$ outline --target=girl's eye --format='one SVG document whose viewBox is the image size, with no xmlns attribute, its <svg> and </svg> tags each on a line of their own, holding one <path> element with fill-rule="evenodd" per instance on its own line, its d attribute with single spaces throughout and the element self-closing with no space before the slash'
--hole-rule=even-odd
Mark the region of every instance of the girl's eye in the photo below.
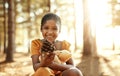
<svg viewBox="0 0 120 76">
<path fill-rule="evenodd" d="M 56 28 L 56 27 L 52 29 L 54 30 L 59 30 Z"/>
<path fill-rule="evenodd" d="M 50 28 L 47 27 L 42 28 L 48 30 Z"/>
<path fill-rule="evenodd" d="M 56 27 L 50 27 L 52 28 L 48 27 L 43 27 L 44 30 L 50 30 L 50 29 L 54 31 L 57 31 L 59 29 Z"/>
</svg>

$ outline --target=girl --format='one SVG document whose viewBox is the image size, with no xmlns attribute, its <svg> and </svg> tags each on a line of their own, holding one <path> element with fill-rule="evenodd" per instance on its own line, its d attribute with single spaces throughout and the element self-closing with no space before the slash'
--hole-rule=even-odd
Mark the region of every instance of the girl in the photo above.
<svg viewBox="0 0 120 76">
<path fill-rule="evenodd" d="M 66 50 L 70 52 L 69 49 L 70 45 L 71 44 L 66 41 L 65 40 L 61 41 L 56 40 L 56 39 L 58 36 L 60 32 L 61 28 L 61 22 L 60 17 L 53 13 L 46 13 L 48 14 L 44 15 L 41 21 L 41 29 L 40 29 L 43 36 L 43 39 L 36 39 L 31 42 L 31 51 L 32 57 L 31 55 L 34 71 L 35 71 L 34 76 L 82 76 L 82 74 L 80 70 L 76 68 L 73 64 L 73 60 L 72 60 L 71 56 L 67 57 L 67 60 L 62 64 L 54 61 L 56 56 L 56 55 L 55 51 L 58 50 L 62 52 L 64 50 Z M 65 56 L 68 54 L 66 54 L 62 55 Z M 66 57 L 62 57 L 64 58 Z"/>
</svg>

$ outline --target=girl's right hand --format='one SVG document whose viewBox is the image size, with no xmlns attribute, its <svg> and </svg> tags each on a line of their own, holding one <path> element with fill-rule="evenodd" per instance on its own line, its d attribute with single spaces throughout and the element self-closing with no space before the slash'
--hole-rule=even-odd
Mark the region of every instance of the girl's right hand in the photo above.
<svg viewBox="0 0 120 76">
<path fill-rule="evenodd" d="M 50 65 L 50 63 L 51 65 L 53 61 L 55 56 L 55 53 L 51 52 L 50 53 L 46 53 L 42 59 L 41 60 L 42 65 L 46 67 Z"/>
</svg>

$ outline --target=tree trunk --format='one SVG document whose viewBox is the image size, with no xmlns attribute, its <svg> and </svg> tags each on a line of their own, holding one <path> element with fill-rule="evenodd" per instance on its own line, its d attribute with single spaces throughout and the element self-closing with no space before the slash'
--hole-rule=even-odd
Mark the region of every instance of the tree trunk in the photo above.
<svg viewBox="0 0 120 76">
<path fill-rule="evenodd" d="M 98 76 L 99 74 L 99 58 L 97 56 L 96 39 L 96 34 L 95 32 L 95 37 L 92 37 L 91 32 L 93 30 L 95 31 L 96 32 L 95 30 L 96 30 L 95 26 L 94 29 L 92 29 L 91 30 L 90 24 L 89 13 L 88 8 L 87 4 L 88 6 L 87 1 L 89 0 L 83 0 L 83 10 L 84 14 L 83 12 L 84 16 L 84 20 L 83 24 L 84 22 L 83 31 L 84 29 L 83 34 L 84 35 L 83 38 L 84 39 L 83 42 L 84 40 L 83 45 L 83 56 L 87 57 L 88 58 L 87 63 L 84 63 L 88 66 L 84 68 L 90 68 L 85 71 L 83 72 L 85 72 L 85 76 Z M 90 56 L 85 56 L 88 55 Z"/>
<path fill-rule="evenodd" d="M 7 10 L 5 6 L 5 3 L 8 1 L 4 0 L 4 52 L 5 54 L 7 49 L 6 45 L 7 41 L 6 43 L 6 38 L 7 36 L 6 37 L 7 33 L 7 11 L 5 10 Z"/>
<path fill-rule="evenodd" d="M 8 0 L 8 6 L 9 4 L 8 11 L 8 48 L 6 54 L 6 61 L 8 62 L 12 62 L 13 60 L 13 53 L 15 50 L 15 31 L 14 18 L 14 0 Z"/>
<path fill-rule="evenodd" d="M 83 22 L 83 55 L 91 55 L 91 41 L 90 43 L 91 34 L 90 23 L 89 16 L 88 11 L 89 13 L 87 5 L 87 0 L 83 0 L 83 19 L 84 17 Z"/>
<path fill-rule="evenodd" d="M 51 12 L 51 0 L 48 0 L 48 8 L 49 8 L 48 12 Z"/>
</svg>

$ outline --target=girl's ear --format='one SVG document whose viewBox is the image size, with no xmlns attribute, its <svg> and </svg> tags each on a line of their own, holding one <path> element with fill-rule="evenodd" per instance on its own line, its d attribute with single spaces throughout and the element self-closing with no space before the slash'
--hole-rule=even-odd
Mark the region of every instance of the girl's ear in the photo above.
<svg viewBox="0 0 120 76">
<path fill-rule="evenodd" d="M 42 28 L 40 28 L 40 31 L 42 31 Z"/>
<path fill-rule="evenodd" d="M 42 29 L 42 24 L 40 27 L 40 32 Z"/>
</svg>

